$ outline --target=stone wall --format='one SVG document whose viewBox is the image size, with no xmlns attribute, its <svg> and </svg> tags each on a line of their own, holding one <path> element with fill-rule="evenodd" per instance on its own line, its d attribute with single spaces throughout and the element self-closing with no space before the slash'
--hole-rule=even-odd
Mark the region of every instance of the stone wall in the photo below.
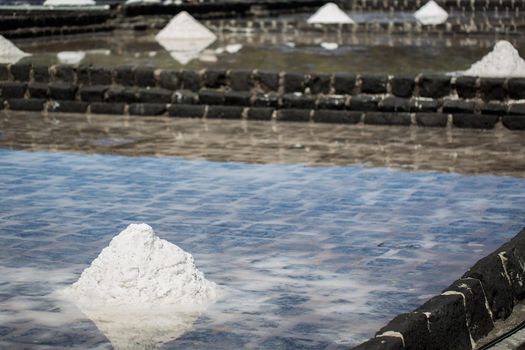
<svg viewBox="0 0 525 350">
<path fill-rule="evenodd" d="M 413 125 L 443 127 L 449 126 L 491 129 L 499 123 L 510 129 L 525 129 L 525 103 L 519 100 L 525 99 L 525 79 L 517 78 L 507 79 L 464 77 L 455 78 L 445 75 L 394 76 L 339 74 L 303 74 L 280 72 L 211 69 L 199 71 L 183 70 L 165 70 L 139 66 L 124 66 L 113 69 L 84 66 L 75 67 L 66 65 L 44 66 L 33 66 L 29 64 L 0 65 L 0 96 L 3 108 L 57 112 L 145 115 L 167 115 L 177 117 L 219 118 L 342 123 L 356 124 Z"/>
</svg>

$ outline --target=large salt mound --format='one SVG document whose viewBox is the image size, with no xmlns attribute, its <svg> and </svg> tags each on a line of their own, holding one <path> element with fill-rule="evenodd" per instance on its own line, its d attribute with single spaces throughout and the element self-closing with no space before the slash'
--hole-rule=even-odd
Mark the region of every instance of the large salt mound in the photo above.
<svg viewBox="0 0 525 350">
<path fill-rule="evenodd" d="M 6 39 L 0 35 L 0 63 L 15 63 L 22 58 L 31 55 L 24 52 L 17 47 L 10 41 Z"/>
<path fill-rule="evenodd" d="M 97 3 L 93 0 L 47 0 L 44 2 L 44 6 L 93 6 Z"/>
<path fill-rule="evenodd" d="M 319 8 L 312 16 L 308 18 L 307 22 L 310 23 L 355 23 L 351 18 L 334 3 L 328 3 Z"/>
<path fill-rule="evenodd" d="M 509 41 L 498 41 L 493 50 L 485 56 L 479 61 L 473 64 L 469 69 L 462 73 L 463 75 L 485 77 L 525 77 L 525 61 L 520 57 L 519 53 Z"/>
<path fill-rule="evenodd" d="M 435 2 L 436 1 L 431 0 L 415 12 L 414 17 L 421 23 L 425 25 L 434 25 L 444 23 L 448 18 L 448 13 Z"/>
</svg>

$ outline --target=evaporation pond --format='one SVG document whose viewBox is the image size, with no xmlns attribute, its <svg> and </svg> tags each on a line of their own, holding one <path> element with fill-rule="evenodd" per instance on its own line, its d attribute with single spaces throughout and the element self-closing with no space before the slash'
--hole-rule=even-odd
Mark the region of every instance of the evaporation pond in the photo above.
<svg viewBox="0 0 525 350">
<path fill-rule="evenodd" d="M 0 150 L 0 348 L 33 347 L 111 348 L 108 338 L 118 346 L 132 341 L 137 349 L 153 345 L 173 349 L 337 349 L 339 344 L 351 345 L 365 340 L 397 313 L 409 311 L 450 284 L 479 259 L 516 234 L 525 224 L 525 179 L 499 176 L 471 176 L 434 172 L 411 172 L 360 166 L 255 165 L 179 159 L 172 157 L 134 157 Z M 177 334 L 161 334 L 160 318 L 158 332 L 121 324 L 97 325 L 52 293 L 72 283 L 117 233 L 129 224 L 141 222 L 150 224 L 159 236 L 193 254 L 198 268 L 223 291 L 222 298 L 198 317 L 177 320 L 181 325 Z"/>
</svg>

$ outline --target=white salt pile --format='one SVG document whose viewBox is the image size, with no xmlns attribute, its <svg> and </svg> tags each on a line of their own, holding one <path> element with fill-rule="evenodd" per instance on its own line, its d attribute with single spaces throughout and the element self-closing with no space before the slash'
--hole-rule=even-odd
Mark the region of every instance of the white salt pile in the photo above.
<svg viewBox="0 0 525 350">
<path fill-rule="evenodd" d="M 479 61 L 475 63 L 466 71 L 462 73 L 463 75 L 485 77 L 525 77 L 525 61 L 520 57 L 519 53 L 510 42 L 502 40 L 496 43 L 493 50 L 485 56 Z"/>
<path fill-rule="evenodd" d="M 44 2 L 44 6 L 92 6 L 96 5 L 95 0 L 47 0 Z"/>
<path fill-rule="evenodd" d="M 6 39 L 0 35 L 0 63 L 15 63 L 22 58 L 31 55 L 24 52 L 17 47 L 10 41 Z"/>
<path fill-rule="evenodd" d="M 84 51 L 65 51 L 57 53 L 57 58 L 59 59 L 60 63 L 67 64 L 75 65 L 78 64 L 85 58 L 86 54 Z"/>
<path fill-rule="evenodd" d="M 421 23 L 425 25 L 434 25 L 444 23 L 448 18 L 448 13 L 434 1 L 430 0 L 430 1 L 416 11 L 414 15 L 417 20 Z"/>
<path fill-rule="evenodd" d="M 326 50 L 335 50 L 339 47 L 338 43 L 328 42 L 323 42 L 319 45 Z"/>
<path fill-rule="evenodd" d="M 217 39 L 216 35 L 186 12 L 182 11 L 171 20 L 155 37 L 158 43 L 170 52 L 171 56 L 182 64 L 186 64 L 193 59 L 198 57 L 201 51 L 205 49 Z"/>
<path fill-rule="evenodd" d="M 320 8 L 310 17 L 308 18 L 307 23 L 324 23 L 326 24 L 331 23 L 356 23 L 351 18 L 334 3 L 327 3 Z"/>
<path fill-rule="evenodd" d="M 225 49 L 227 53 L 232 54 L 239 52 L 242 49 L 243 45 L 241 44 L 230 44 L 226 46 Z"/>
</svg>

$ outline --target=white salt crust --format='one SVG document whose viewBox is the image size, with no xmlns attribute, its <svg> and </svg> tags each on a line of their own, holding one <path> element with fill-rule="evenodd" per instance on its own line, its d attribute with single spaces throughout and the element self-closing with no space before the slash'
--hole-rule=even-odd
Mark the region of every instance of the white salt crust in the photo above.
<svg viewBox="0 0 525 350">
<path fill-rule="evenodd" d="M 351 18 L 334 3 L 327 3 L 317 10 L 312 16 L 308 18 L 307 22 L 310 23 L 355 23 L 353 19 Z"/>
<path fill-rule="evenodd" d="M 97 3 L 93 0 L 47 0 L 44 2 L 44 6 L 93 6 Z"/>
<path fill-rule="evenodd" d="M 428 2 L 414 13 L 415 18 L 421 23 L 425 25 L 435 25 L 443 23 L 448 19 L 448 13 L 434 1 L 432 0 Z"/>
<path fill-rule="evenodd" d="M 24 52 L 17 47 L 12 42 L 0 35 L 0 63 L 15 63 L 22 58 L 31 55 Z"/>
<path fill-rule="evenodd" d="M 462 73 L 463 75 L 485 77 L 525 77 L 525 61 L 520 57 L 519 53 L 510 42 L 502 40 L 497 42 L 493 50 L 477 62 L 472 65 L 469 69 Z"/>
</svg>

